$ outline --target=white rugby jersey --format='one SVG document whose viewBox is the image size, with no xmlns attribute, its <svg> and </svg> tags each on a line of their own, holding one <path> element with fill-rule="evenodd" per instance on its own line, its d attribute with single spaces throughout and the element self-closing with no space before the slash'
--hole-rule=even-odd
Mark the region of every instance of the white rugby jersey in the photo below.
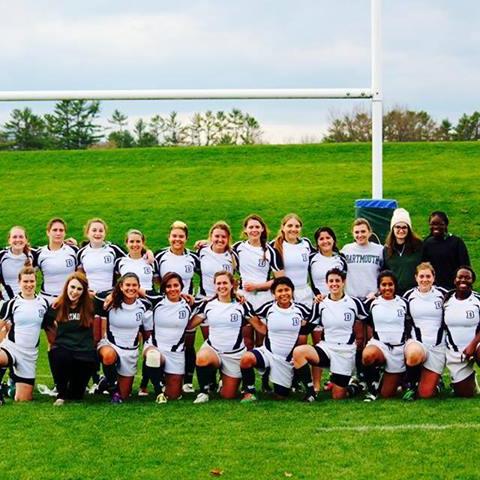
<svg viewBox="0 0 480 480">
<path fill-rule="evenodd" d="M 454 294 L 444 302 L 444 320 L 446 331 L 446 335 L 447 347 L 452 350 L 462 352 L 465 347 L 471 342 L 480 328 L 480 295 L 474 291 L 467 299 L 461 300 L 457 299 Z"/>
<path fill-rule="evenodd" d="M 158 275 L 155 261 L 153 264 L 149 264 L 143 257 L 139 259 L 134 259 L 128 256 L 116 259 L 115 266 L 115 273 L 119 275 L 123 275 L 127 273 L 134 273 L 139 277 L 140 285 L 145 291 L 153 291 L 153 278 Z"/>
<path fill-rule="evenodd" d="M 195 314 L 203 318 L 209 326 L 209 337 L 207 341 L 209 345 L 217 351 L 225 353 L 238 351 L 244 348 L 243 335 L 242 328 L 245 324 L 246 320 L 254 316 L 254 312 L 251 306 L 248 302 L 240 303 L 236 301 L 227 303 L 221 302 L 216 298 L 202 301 L 196 309 Z"/>
<path fill-rule="evenodd" d="M 182 298 L 177 302 L 170 301 L 165 295 L 148 296 L 153 305 L 153 322 L 152 343 L 160 349 L 166 351 L 184 351 L 184 346 L 185 331 L 192 313 L 192 307 Z"/>
<path fill-rule="evenodd" d="M 10 248 L 6 248 L 0 251 L 0 281 L 4 289 L 4 291 L 7 295 L 7 299 L 11 299 L 21 291 L 18 283 L 18 272 L 24 267 L 27 260 L 33 261 L 33 257 L 30 253 L 28 257 L 23 251 L 20 255 L 15 255 Z"/>
<path fill-rule="evenodd" d="M 182 278 L 184 285 L 182 292 L 191 294 L 193 291 L 193 285 L 192 280 L 194 273 L 199 271 L 200 267 L 198 255 L 186 249 L 182 255 L 176 255 L 167 247 L 156 253 L 155 258 L 157 269 L 161 279 L 167 272 L 173 272 L 178 274 Z"/>
<path fill-rule="evenodd" d="M 377 277 L 383 267 L 383 246 L 370 242 L 366 246 L 355 243 L 351 243 L 344 246 L 341 251 L 345 258 L 348 268 L 348 277 L 346 283 L 346 291 L 350 296 L 354 296 L 362 299 L 366 297 L 369 293 L 377 291 Z"/>
<path fill-rule="evenodd" d="M 271 245 L 267 244 L 265 250 L 260 246 L 253 246 L 247 241 L 242 241 L 234 244 L 232 250 L 236 253 L 237 265 L 237 269 L 241 277 L 241 282 L 263 283 L 269 280 L 271 270 L 275 272 L 283 269 L 283 262 L 279 254 Z"/>
<path fill-rule="evenodd" d="M 317 294 L 327 295 L 329 292 L 326 281 L 326 273 L 331 269 L 336 268 L 342 271 L 347 271 L 347 264 L 345 259 L 340 255 L 335 253 L 330 257 L 322 255 L 319 251 L 310 254 L 309 265 L 309 270 L 312 288 L 316 296 Z"/>
<path fill-rule="evenodd" d="M 95 296 L 95 313 L 107 319 L 107 328 L 106 337 L 110 342 L 119 347 L 126 349 L 134 349 L 138 348 L 138 336 L 141 330 L 146 331 L 151 331 L 153 327 L 151 304 L 148 300 L 142 299 L 138 299 L 132 304 L 122 303 L 121 308 L 111 308 L 105 311 L 103 307 L 104 300 L 110 292 L 101 292 Z"/>
<path fill-rule="evenodd" d="M 399 345 L 404 343 L 406 339 L 406 321 L 408 313 L 408 304 L 403 298 L 396 296 L 391 300 L 386 300 L 381 297 L 377 297 L 366 302 L 366 308 L 368 312 L 368 316 L 366 320 L 369 325 L 373 327 L 373 338 L 390 345 Z"/>
<path fill-rule="evenodd" d="M 265 347 L 274 354 L 290 362 L 292 356 L 292 352 L 297 342 L 302 322 L 302 320 L 309 320 L 312 312 L 302 304 L 293 302 L 289 308 L 280 308 L 275 301 L 271 301 L 259 308 L 255 313 L 260 318 L 264 320 L 267 325 L 267 334 L 264 341 Z"/>
<path fill-rule="evenodd" d="M 362 320 L 366 318 L 367 314 L 361 301 L 356 298 L 345 295 L 339 300 L 332 300 L 329 295 L 321 302 L 313 306 L 312 318 L 318 320 L 319 325 L 324 328 L 324 339 L 327 343 L 344 344 L 351 344 L 355 343 L 354 323 L 356 319 Z"/>
<path fill-rule="evenodd" d="M 428 346 L 438 345 L 443 343 L 443 306 L 445 294 L 447 293 L 445 289 L 433 286 L 429 292 L 423 293 L 419 291 L 418 286 L 407 291 L 404 295 L 405 300 L 408 302 L 410 315 L 413 328 L 412 337 Z"/>
<path fill-rule="evenodd" d="M 118 246 L 110 243 L 106 243 L 98 248 L 93 248 L 90 243 L 79 249 L 77 256 L 78 260 L 78 267 L 83 269 L 88 279 L 89 289 L 100 292 L 111 289 L 114 284 L 114 268 L 116 259 L 126 256 L 125 252 Z"/>
<path fill-rule="evenodd" d="M 69 275 L 76 271 L 77 265 L 77 256 L 78 248 L 75 246 L 63 244 L 61 248 L 57 250 L 51 250 L 48 245 L 32 250 L 33 258 L 33 265 L 39 268 L 42 273 L 43 279 L 41 293 L 51 296 L 59 296 Z"/>
<path fill-rule="evenodd" d="M 234 254 L 229 251 L 222 253 L 214 253 L 210 246 L 205 246 L 199 250 L 198 254 L 200 265 L 200 295 L 210 297 L 215 295 L 214 278 L 214 273 L 221 271 L 227 271 L 233 274 Z"/>
<path fill-rule="evenodd" d="M 308 286 L 308 279 L 309 259 L 310 255 L 314 250 L 309 238 L 302 237 L 296 244 L 291 244 L 283 240 L 283 255 L 282 257 L 285 275 L 292 280 L 295 287 L 296 288 L 302 289 Z"/>
<path fill-rule="evenodd" d="M 37 296 L 33 299 L 24 299 L 20 294 L 3 303 L 0 309 L 0 319 L 11 321 L 11 327 L 8 335 L 8 339 L 20 347 L 30 349 L 34 349 L 38 347 L 39 342 L 40 330 L 53 323 L 53 319 L 50 319 L 46 314 L 48 310 L 48 304 L 46 300 L 40 296 Z"/>
</svg>

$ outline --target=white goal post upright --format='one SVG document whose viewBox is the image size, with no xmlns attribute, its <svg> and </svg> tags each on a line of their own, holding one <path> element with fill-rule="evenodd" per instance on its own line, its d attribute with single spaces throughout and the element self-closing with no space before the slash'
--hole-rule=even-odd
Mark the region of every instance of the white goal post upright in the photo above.
<svg viewBox="0 0 480 480">
<path fill-rule="evenodd" d="M 84 99 L 85 100 L 200 100 L 213 99 L 217 100 L 232 99 L 372 99 L 372 199 L 383 199 L 383 176 L 382 172 L 383 152 L 383 134 L 382 130 L 383 98 L 381 72 L 381 0 L 371 0 L 371 88 L 326 88 L 282 89 L 194 89 L 170 90 L 166 89 L 156 90 L 87 90 L 23 91 L 0 91 L 0 102 L 15 101 L 51 101 Z"/>
</svg>

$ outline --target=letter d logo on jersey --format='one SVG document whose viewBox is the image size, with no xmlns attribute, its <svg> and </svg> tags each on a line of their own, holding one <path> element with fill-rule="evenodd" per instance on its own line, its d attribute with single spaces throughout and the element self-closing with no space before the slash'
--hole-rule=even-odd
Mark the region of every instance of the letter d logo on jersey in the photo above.
<svg viewBox="0 0 480 480">
<path fill-rule="evenodd" d="M 231 322 L 238 322 L 240 319 L 240 315 L 237 313 L 232 313 L 231 316 Z"/>
<path fill-rule="evenodd" d="M 474 311 L 467 310 L 466 313 L 466 318 L 469 319 L 474 319 L 475 315 L 474 316 Z"/>
<path fill-rule="evenodd" d="M 67 258 L 69 259 L 64 260 L 66 261 L 66 267 L 70 267 L 69 268 L 74 266 L 74 262 L 73 259 Z"/>
<path fill-rule="evenodd" d="M 350 312 L 345 312 L 344 315 L 344 321 L 347 322 L 351 322 L 352 320 L 352 313 Z"/>
<path fill-rule="evenodd" d="M 136 315 L 136 320 L 137 322 L 141 322 L 142 320 L 142 316 L 143 316 L 141 312 L 137 312 Z"/>
<path fill-rule="evenodd" d="M 300 323 L 300 317 L 296 316 L 295 315 L 292 319 L 292 326 L 298 326 Z"/>
<path fill-rule="evenodd" d="M 180 310 L 179 313 L 179 319 L 182 320 L 186 319 L 187 317 L 187 312 L 184 310 Z"/>
</svg>

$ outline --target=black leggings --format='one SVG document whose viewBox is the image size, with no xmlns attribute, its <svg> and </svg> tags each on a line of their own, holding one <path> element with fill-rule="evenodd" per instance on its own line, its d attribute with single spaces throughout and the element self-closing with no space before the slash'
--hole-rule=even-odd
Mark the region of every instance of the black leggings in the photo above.
<svg viewBox="0 0 480 480">
<path fill-rule="evenodd" d="M 91 376 L 95 373 L 97 365 L 95 361 L 81 360 L 76 358 L 79 353 L 59 347 L 50 350 L 51 367 L 58 394 L 56 398 L 78 400 L 82 399 Z"/>
</svg>

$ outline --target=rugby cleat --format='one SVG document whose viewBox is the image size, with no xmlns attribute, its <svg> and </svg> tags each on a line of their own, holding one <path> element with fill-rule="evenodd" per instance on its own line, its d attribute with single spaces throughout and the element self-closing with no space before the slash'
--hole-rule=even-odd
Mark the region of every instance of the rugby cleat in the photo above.
<svg viewBox="0 0 480 480">
<path fill-rule="evenodd" d="M 257 397 L 252 393 L 248 393 L 248 392 L 244 394 L 240 402 L 241 403 L 252 403 L 257 401 Z"/>
<path fill-rule="evenodd" d="M 167 398 L 163 392 L 156 397 L 155 403 L 156 402 L 158 404 L 166 404 L 167 402 Z"/>
<path fill-rule="evenodd" d="M 112 395 L 111 399 L 111 403 L 114 404 L 122 404 L 123 402 L 123 401 L 119 392 L 114 392 Z"/>
<path fill-rule="evenodd" d="M 209 402 L 209 395 L 206 393 L 202 393 L 204 392 L 200 393 L 199 393 L 193 403 L 196 404 L 200 404 Z"/>
<path fill-rule="evenodd" d="M 195 391 L 192 384 L 190 383 L 185 383 L 182 388 L 182 391 L 185 393 L 194 393 Z"/>
</svg>

